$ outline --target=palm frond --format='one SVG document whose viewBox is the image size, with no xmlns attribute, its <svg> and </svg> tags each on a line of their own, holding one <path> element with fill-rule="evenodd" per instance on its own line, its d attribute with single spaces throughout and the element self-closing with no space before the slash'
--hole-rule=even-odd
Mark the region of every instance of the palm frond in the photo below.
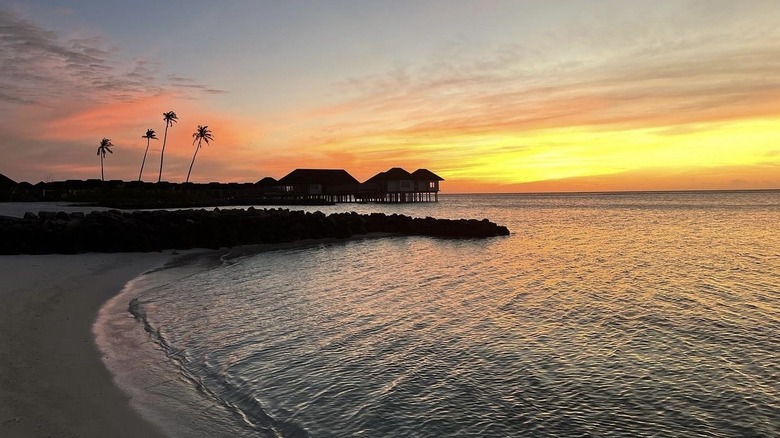
<svg viewBox="0 0 780 438">
<path fill-rule="evenodd" d="M 110 153 L 114 154 L 113 153 L 110 148 L 114 146 L 110 139 L 106 138 L 103 138 L 100 142 L 100 144 L 97 149 L 97 155 L 101 155 L 101 153 L 104 158 L 106 154 L 106 152 Z"/>
<path fill-rule="evenodd" d="M 149 128 L 148 130 L 147 128 L 146 134 L 141 137 L 143 138 L 149 139 L 153 139 L 157 140 L 156 133 L 153 129 Z"/>
<path fill-rule="evenodd" d="M 178 118 L 174 111 L 170 111 L 163 113 L 165 123 L 166 121 L 166 126 L 172 126 L 172 124 L 177 122 Z"/>
<path fill-rule="evenodd" d="M 212 134 L 207 125 L 198 125 L 197 130 L 192 134 L 193 140 L 193 144 L 202 140 L 207 144 L 214 139 Z"/>
</svg>

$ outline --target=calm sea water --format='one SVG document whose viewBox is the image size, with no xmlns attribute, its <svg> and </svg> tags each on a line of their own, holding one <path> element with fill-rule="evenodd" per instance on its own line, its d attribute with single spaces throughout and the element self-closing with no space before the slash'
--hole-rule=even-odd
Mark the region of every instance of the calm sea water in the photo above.
<svg viewBox="0 0 780 438">
<path fill-rule="evenodd" d="M 511 237 L 463 241 L 408 237 L 357 240 L 237 256 L 209 251 L 136 279 L 102 310 L 96 326 L 97 339 L 118 382 L 133 395 L 135 406 L 173 436 L 451 437 L 462 436 L 780 436 L 780 192 L 680 193 L 443 196 L 438 204 L 396 205 L 339 205 L 323 211 L 395 212 L 419 216 L 489 219 L 511 228 Z M 126 309 L 133 298 L 145 320 L 135 320 Z"/>
</svg>

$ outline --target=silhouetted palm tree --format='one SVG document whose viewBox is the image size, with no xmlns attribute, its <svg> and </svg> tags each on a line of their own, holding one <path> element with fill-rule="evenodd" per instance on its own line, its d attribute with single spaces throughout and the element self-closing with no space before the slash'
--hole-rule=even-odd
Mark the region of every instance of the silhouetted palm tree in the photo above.
<svg viewBox="0 0 780 438">
<path fill-rule="evenodd" d="M 167 132 L 169 127 L 176 123 L 178 119 L 174 111 L 169 111 L 164 113 L 163 112 L 164 120 L 166 124 L 164 136 L 164 140 L 161 152 L 161 161 L 158 179 L 158 184 L 161 180 L 161 178 L 163 167 L 164 152 L 167 141 Z"/>
<path fill-rule="evenodd" d="M 100 143 L 99 147 L 97 149 L 97 155 L 99 155 L 101 159 L 101 181 L 104 181 L 103 161 L 106 155 L 106 152 L 113 153 L 110 148 L 114 146 L 111 141 L 111 140 L 107 138 L 103 138 Z"/>
<path fill-rule="evenodd" d="M 213 139 L 213 135 L 207 126 L 198 125 L 197 129 L 193 135 L 193 145 L 197 140 L 197 146 L 196 146 L 192 161 L 189 169 L 187 177 L 185 182 L 189 182 L 189 179 L 194 162 L 198 151 L 201 147 L 201 142 L 205 141 L 207 145 Z"/>
<path fill-rule="evenodd" d="M 149 128 L 146 132 L 147 133 L 140 138 L 147 138 L 147 146 L 143 158 L 138 181 L 140 182 L 142 178 L 142 174 L 149 147 L 150 142 L 151 138 L 157 140 L 156 134 L 153 129 Z"/>
</svg>

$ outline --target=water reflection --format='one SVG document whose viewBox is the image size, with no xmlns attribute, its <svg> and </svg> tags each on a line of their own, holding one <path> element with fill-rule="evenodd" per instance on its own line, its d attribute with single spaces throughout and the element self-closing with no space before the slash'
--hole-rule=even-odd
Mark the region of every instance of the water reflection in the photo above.
<svg viewBox="0 0 780 438">
<path fill-rule="evenodd" d="M 445 197 L 436 206 L 398 206 L 399 213 L 452 217 L 488 217 L 513 229 L 513 237 L 472 242 L 403 237 L 360 241 L 251 255 L 146 292 L 150 322 L 187 358 L 181 364 L 219 399 L 233 404 L 242 412 L 244 425 L 264 432 L 274 428 L 320 436 L 476 436 L 573 435 L 634 436 L 771 436 L 780 434 L 780 397 L 777 390 L 780 319 L 780 252 L 780 239 L 768 225 L 780 221 L 778 194 L 708 194 L 533 197 L 529 196 Z"/>
</svg>

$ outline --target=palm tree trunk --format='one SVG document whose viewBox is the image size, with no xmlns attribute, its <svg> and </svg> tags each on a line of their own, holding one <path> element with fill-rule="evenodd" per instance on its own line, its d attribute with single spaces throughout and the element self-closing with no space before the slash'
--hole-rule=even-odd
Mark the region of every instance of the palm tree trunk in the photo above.
<svg viewBox="0 0 780 438">
<path fill-rule="evenodd" d="M 101 161 L 101 181 L 104 181 L 104 177 L 103 160 L 103 154 L 100 155 Z"/>
<path fill-rule="evenodd" d="M 198 144 L 197 146 L 190 166 L 189 169 L 186 180 L 185 182 L 189 182 L 189 180 L 192 168 L 194 164 L 195 159 L 197 155 L 197 153 L 201 146 L 201 141 L 199 138 Z"/>
<path fill-rule="evenodd" d="M 149 146 L 150 142 L 150 138 L 147 138 L 147 145 L 144 156 L 143 157 L 141 168 L 139 173 L 139 177 L 138 181 L 141 182 L 143 169 L 144 168 L 145 160 L 147 156 Z"/>
<path fill-rule="evenodd" d="M 158 184 L 161 180 L 161 178 L 163 167 L 163 162 L 165 146 L 167 141 L 168 122 L 166 122 L 166 126 L 164 136 L 164 140 L 161 152 L 161 159 L 159 172 L 158 179 Z"/>
</svg>

